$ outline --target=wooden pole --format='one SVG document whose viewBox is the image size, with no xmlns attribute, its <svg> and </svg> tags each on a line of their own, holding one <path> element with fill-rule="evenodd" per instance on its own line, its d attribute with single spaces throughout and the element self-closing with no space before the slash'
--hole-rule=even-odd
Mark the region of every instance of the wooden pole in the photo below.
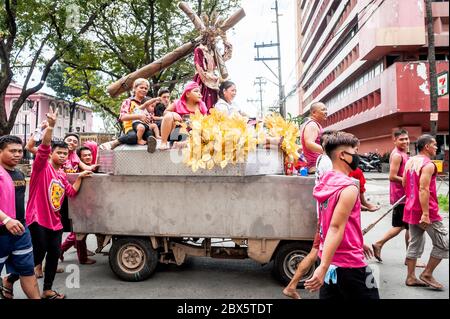
<svg viewBox="0 0 450 319">
<path fill-rule="evenodd" d="M 170 66 L 179 60 L 187 56 L 194 51 L 195 47 L 199 44 L 202 39 L 201 36 L 188 43 L 184 44 L 161 58 L 125 76 L 108 86 L 107 90 L 111 97 L 115 97 L 124 92 L 131 90 L 133 82 L 138 78 L 145 78 L 147 79 L 151 77 L 155 74 Z M 241 19 L 245 17 L 245 11 L 241 8 L 221 24 L 221 29 L 225 32 L 238 23 Z"/>
</svg>

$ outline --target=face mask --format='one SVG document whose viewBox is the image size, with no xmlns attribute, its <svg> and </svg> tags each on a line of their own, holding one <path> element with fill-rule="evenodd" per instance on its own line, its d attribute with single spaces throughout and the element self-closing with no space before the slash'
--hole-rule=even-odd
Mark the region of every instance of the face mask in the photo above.
<svg viewBox="0 0 450 319">
<path fill-rule="evenodd" d="M 353 156 L 352 157 L 352 161 L 353 162 L 349 163 L 344 159 L 342 159 L 351 169 L 353 171 L 357 169 L 360 161 L 360 158 L 358 154 L 352 154 L 345 151 L 344 152 L 345 154 Z"/>
</svg>

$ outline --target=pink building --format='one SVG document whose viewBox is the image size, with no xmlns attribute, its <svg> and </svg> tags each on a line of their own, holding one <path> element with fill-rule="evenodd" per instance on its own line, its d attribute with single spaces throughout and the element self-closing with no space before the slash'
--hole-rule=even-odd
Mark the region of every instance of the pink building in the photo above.
<svg viewBox="0 0 450 319">
<path fill-rule="evenodd" d="M 328 129 L 346 130 L 358 136 L 361 142 L 360 152 L 376 151 L 382 154 L 392 149 L 392 131 L 398 128 L 404 128 L 409 131 L 413 142 L 422 134 L 430 131 L 430 108 L 427 41 L 425 4 L 423 0 L 297 0 L 297 22 L 298 56 L 300 63 L 297 70 L 299 86 L 300 114 L 308 115 L 311 103 L 321 101 L 327 104 L 329 117 L 326 125 Z M 449 70 L 449 4 L 448 0 L 432 2 L 437 65 L 437 73 Z M 438 145 L 448 150 L 449 140 L 449 100 L 447 95 L 439 98 Z M 414 142 L 410 147 L 414 151 Z"/>
<path fill-rule="evenodd" d="M 23 104 L 18 114 L 13 128 L 11 134 L 16 135 L 23 139 L 26 133 L 26 141 L 39 125 L 45 119 L 50 105 L 54 108 L 58 107 L 58 118 L 54 133 L 55 138 L 63 138 L 65 134 L 69 132 L 70 111 L 69 102 L 45 93 L 37 92 L 29 97 L 27 103 Z M 77 104 L 73 119 L 72 127 L 74 132 L 91 132 L 93 123 L 93 112 L 89 107 Z M 6 113 L 9 115 L 13 104 L 20 94 L 22 87 L 16 83 L 11 83 L 7 90 L 5 99 Z"/>
</svg>

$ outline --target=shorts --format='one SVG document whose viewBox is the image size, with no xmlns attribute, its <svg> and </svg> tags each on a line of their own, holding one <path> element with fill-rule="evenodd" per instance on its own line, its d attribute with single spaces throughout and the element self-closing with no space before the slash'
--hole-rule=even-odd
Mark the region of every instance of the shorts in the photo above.
<svg viewBox="0 0 450 319">
<path fill-rule="evenodd" d="M 144 132 L 149 131 L 149 129 L 150 129 L 148 125 L 142 122 L 137 121 L 132 123 L 132 127 L 135 132 L 137 132 L 137 126 L 140 124 L 144 126 L 145 130 Z"/>
<path fill-rule="evenodd" d="M 393 209 L 392 220 L 392 226 L 395 227 L 403 227 L 408 230 L 409 228 L 409 224 L 405 223 L 403 220 L 403 215 L 405 204 L 400 204 Z"/>
<path fill-rule="evenodd" d="M 20 236 L 10 234 L 2 235 L 0 237 L 0 273 L 2 272 L 4 264 L 8 274 L 16 274 L 20 276 L 30 276 L 34 275 L 34 263 L 33 248 L 29 229 L 25 226 L 25 232 Z"/>
<path fill-rule="evenodd" d="M 424 230 L 417 225 L 411 224 L 410 227 L 410 242 L 408 246 L 407 253 L 407 259 L 417 259 L 421 257 L 424 251 L 425 239 L 424 232 L 427 232 L 430 237 L 432 241 L 433 247 L 429 255 L 437 259 L 448 259 L 449 255 L 449 247 L 448 230 L 441 221 L 437 221 L 433 222 Z"/>
<path fill-rule="evenodd" d="M 319 297 L 320 299 L 343 300 L 368 299 L 380 299 L 377 284 L 375 281 L 374 275 L 370 267 L 366 266 L 361 268 L 341 268 L 339 267 L 336 269 L 337 279 L 336 283 L 324 283 L 320 290 Z"/>
</svg>

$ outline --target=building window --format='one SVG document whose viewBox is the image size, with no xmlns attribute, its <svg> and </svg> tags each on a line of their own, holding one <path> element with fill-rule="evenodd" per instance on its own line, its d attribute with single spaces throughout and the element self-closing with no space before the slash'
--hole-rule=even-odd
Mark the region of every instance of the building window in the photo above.
<svg viewBox="0 0 450 319">
<path fill-rule="evenodd" d="M 83 119 L 85 122 L 86 118 L 86 112 L 82 112 L 83 116 Z"/>
</svg>

